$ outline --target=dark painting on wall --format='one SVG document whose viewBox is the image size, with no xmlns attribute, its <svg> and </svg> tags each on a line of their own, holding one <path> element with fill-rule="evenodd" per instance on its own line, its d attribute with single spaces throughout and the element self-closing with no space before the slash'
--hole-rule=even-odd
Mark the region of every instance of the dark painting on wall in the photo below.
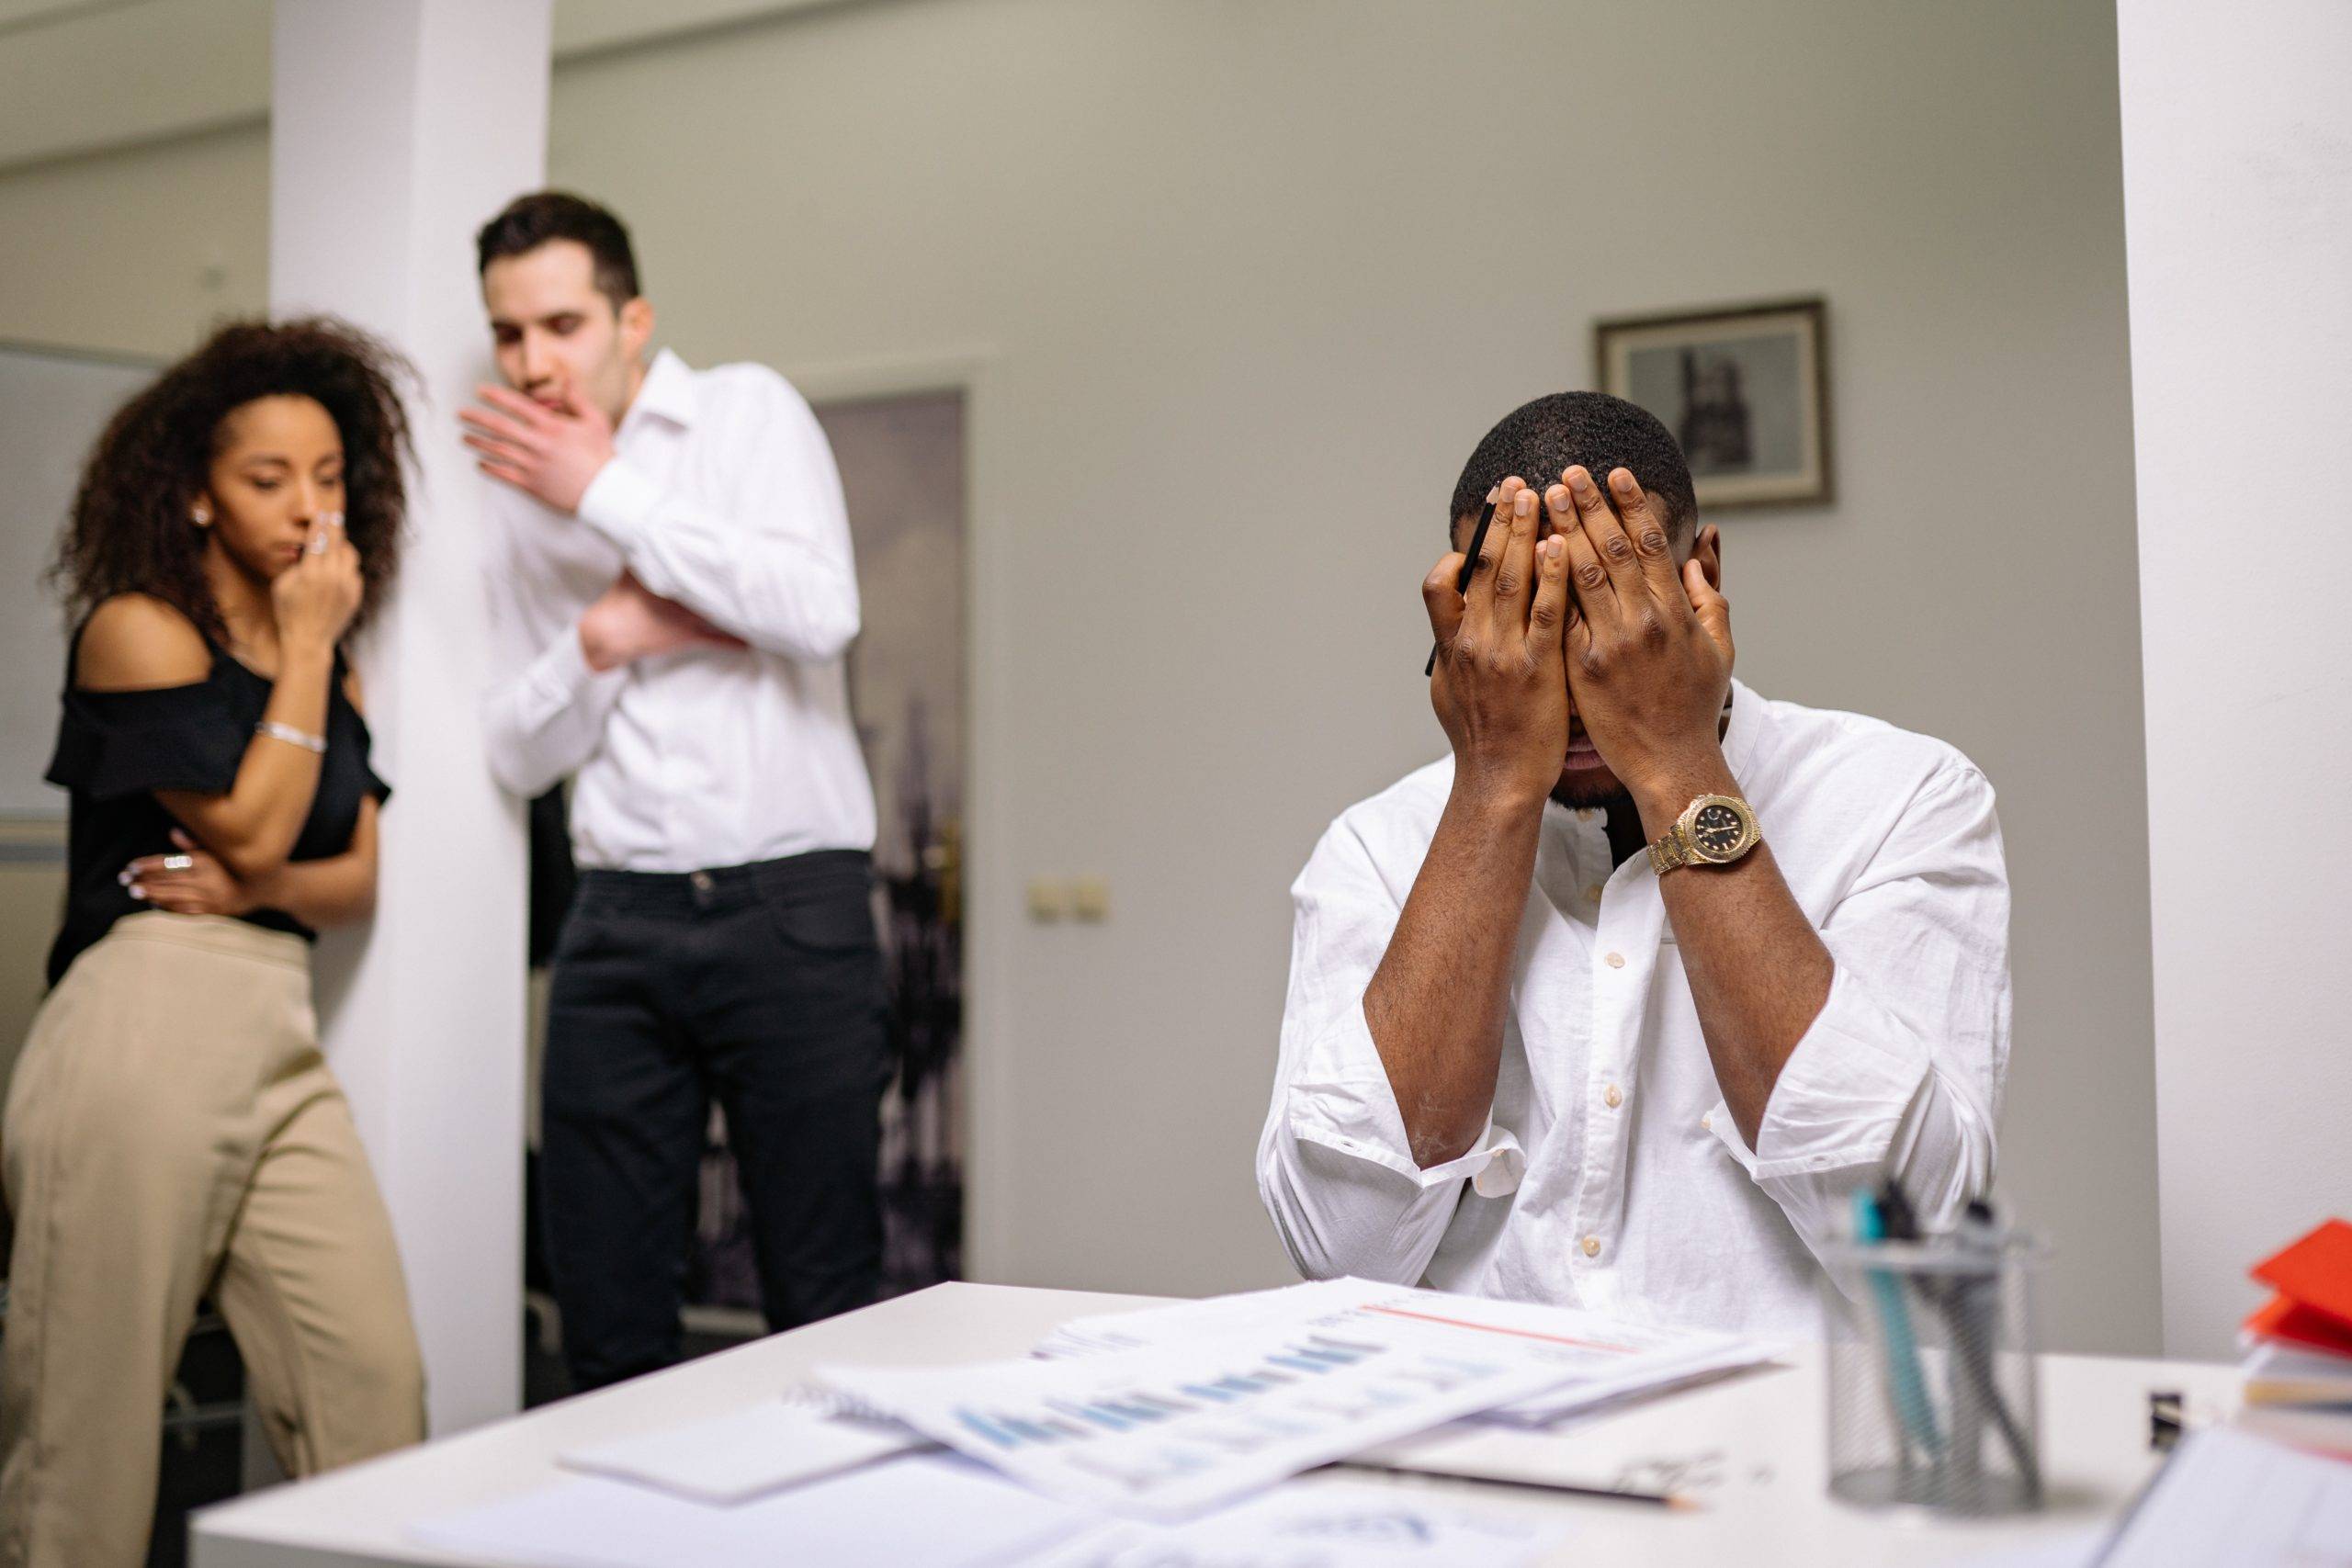
<svg viewBox="0 0 2352 1568">
<path fill-rule="evenodd" d="M 1824 304 L 1819 299 L 1604 321 L 1595 324 L 1594 380 L 1598 389 L 1641 405 L 1666 423 L 1684 450 L 1702 513 L 1744 507 L 1825 504 L 1832 499 Z"/>
</svg>

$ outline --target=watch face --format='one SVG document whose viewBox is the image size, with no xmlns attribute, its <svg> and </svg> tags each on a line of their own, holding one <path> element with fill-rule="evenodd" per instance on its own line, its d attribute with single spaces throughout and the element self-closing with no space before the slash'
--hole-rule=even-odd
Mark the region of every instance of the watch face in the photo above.
<svg viewBox="0 0 2352 1568">
<path fill-rule="evenodd" d="M 1690 836 L 1701 852 L 1713 858 L 1726 857 L 1737 847 L 1744 834 L 1744 825 L 1740 815 L 1731 807 L 1721 804 L 1709 804 L 1701 808 L 1692 822 Z"/>
</svg>

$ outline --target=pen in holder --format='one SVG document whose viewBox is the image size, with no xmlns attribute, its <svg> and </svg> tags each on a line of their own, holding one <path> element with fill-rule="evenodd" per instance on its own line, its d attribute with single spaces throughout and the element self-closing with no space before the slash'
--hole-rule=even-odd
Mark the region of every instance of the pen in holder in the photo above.
<svg viewBox="0 0 2352 1568">
<path fill-rule="evenodd" d="M 2037 1509 L 2042 1499 L 2030 1280 L 2044 1254 L 2035 1242 L 1996 1227 L 1980 1206 L 1956 1230 L 1907 1239 L 1890 1237 L 1877 1204 L 1860 1194 L 1854 1239 L 1824 1249 L 1829 1486 L 1833 1496 L 1864 1507 L 1915 1506 L 1954 1516 L 2006 1514 Z"/>
</svg>

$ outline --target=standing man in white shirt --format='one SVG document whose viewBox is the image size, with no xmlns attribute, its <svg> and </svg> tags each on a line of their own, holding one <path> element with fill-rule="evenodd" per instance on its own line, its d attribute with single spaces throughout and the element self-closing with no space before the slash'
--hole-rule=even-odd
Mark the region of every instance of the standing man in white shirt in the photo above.
<svg viewBox="0 0 2352 1568">
<path fill-rule="evenodd" d="M 1495 426 L 1464 467 L 1450 509 L 1453 546 L 1422 584 L 1438 654 L 1430 694 L 1453 752 L 1339 817 L 1296 882 L 1293 964 L 1272 1101 L 1257 1156 L 1261 1193 L 1295 1264 L 1310 1277 L 1351 1275 L 1606 1311 L 1641 1321 L 1809 1334 L 1818 1325 L 1812 1250 L 1838 1232 L 1857 1187 L 1893 1174 L 1929 1224 L 1948 1219 L 1989 1186 L 2009 1034 L 2007 879 L 1990 785 L 1952 747 L 1868 718 L 1768 700 L 1736 680 L 1718 530 L 1699 527 L 1692 480 L 1670 434 L 1636 406 L 1594 392 L 1537 399 Z M 1466 592 L 1456 589 L 1476 524 L 1490 515 Z"/>
<path fill-rule="evenodd" d="M 567 1360 L 579 1388 L 600 1386 L 673 1362 L 710 1096 L 721 1103 L 749 1208 L 765 1316 L 778 1331 L 868 1303 L 878 1280 L 877 1111 L 887 1072 L 884 978 L 870 905 L 875 806 L 850 711 L 843 658 L 859 627 L 860 607 L 842 489 L 827 441 L 805 400 L 774 370 L 745 363 L 696 372 L 669 351 L 645 361 L 653 323 L 624 226 L 580 197 L 545 191 L 518 198 L 480 231 L 478 265 L 503 388 L 461 416 L 482 470 L 500 483 L 490 559 L 494 636 L 504 652 L 486 702 L 491 760 L 503 784 L 527 797 L 571 776 L 571 829 L 582 883 L 554 955 L 543 1092 L 542 1213 Z"/>
</svg>

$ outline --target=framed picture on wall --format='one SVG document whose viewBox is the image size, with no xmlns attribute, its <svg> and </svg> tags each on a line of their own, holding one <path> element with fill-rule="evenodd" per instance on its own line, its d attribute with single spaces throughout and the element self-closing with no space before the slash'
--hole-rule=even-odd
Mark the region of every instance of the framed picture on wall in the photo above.
<svg viewBox="0 0 2352 1568">
<path fill-rule="evenodd" d="M 1702 510 L 1825 504 L 1833 499 L 1824 301 L 1812 299 L 1597 321 L 1594 333 L 1595 380 L 1600 389 L 1633 401 L 1658 416 L 1684 449 Z"/>
</svg>

